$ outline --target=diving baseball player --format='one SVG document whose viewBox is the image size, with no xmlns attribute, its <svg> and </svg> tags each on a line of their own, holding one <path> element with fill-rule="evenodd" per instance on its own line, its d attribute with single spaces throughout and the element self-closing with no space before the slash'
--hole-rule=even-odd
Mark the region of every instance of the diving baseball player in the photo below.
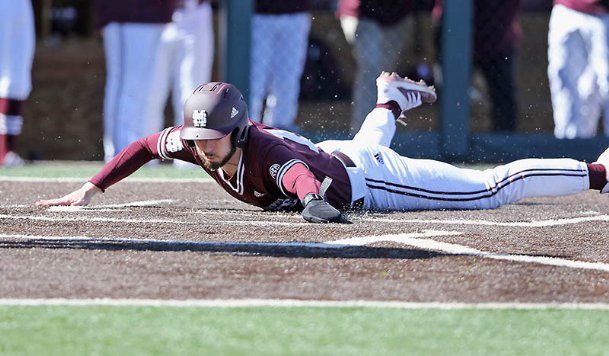
<svg viewBox="0 0 609 356">
<path fill-rule="evenodd" d="M 37 201 L 37 206 L 72 205 L 88 205 L 94 196 L 132 173 L 152 159 L 180 159 L 200 165 L 228 193 L 241 201 L 266 209 L 300 209 L 305 220 L 312 222 L 344 222 L 341 211 L 349 209 L 388 210 L 435 209 L 481 209 L 494 208 L 529 197 L 569 195 L 589 189 L 608 191 L 606 169 L 609 159 L 609 153 L 604 153 L 594 165 L 570 159 L 525 159 L 484 171 L 458 168 L 438 161 L 412 159 L 401 156 L 389 148 L 395 130 L 396 120 L 402 112 L 437 99 L 433 89 L 392 73 L 383 73 L 377 79 L 378 101 L 353 139 L 344 141 L 325 141 L 317 144 L 288 131 L 279 130 L 248 120 L 248 108 L 239 90 L 230 84 L 217 82 L 205 84 L 197 88 L 185 104 L 185 122 L 183 126 L 171 127 L 132 143 L 81 188 L 61 198 Z"/>
</svg>

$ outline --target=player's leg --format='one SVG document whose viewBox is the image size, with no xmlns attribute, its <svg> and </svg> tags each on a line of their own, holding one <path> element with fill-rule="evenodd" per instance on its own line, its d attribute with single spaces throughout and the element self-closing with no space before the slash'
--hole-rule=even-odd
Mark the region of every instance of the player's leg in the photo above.
<svg viewBox="0 0 609 356">
<path fill-rule="evenodd" d="M 609 136 L 609 13 L 598 18 L 591 40 L 591 55 L 590 53 L 591 66 L 594 70 L 596 79 L 596 95 L 597 104 L 603 112 L 604 128 L 604 132 L 605 136 Z"/>
<path fill-rule="evenodd" d="M 376 90 L 374 81 L 383 69 L 382 66 L 384 54 L 382 44 L 383 39 L 381 25 L 375 21 L 367 19 L 359 18 L 355 35 L 355 39 L 353 45 L 353 50 L 357 65 L 353 87 L 352 96 L 352 103 L 351 128 L 355 132 L 360 128 L 371 108 L 374 107 Z"/>
<path fill-rule="evenodd" d="M 15 153 L 17 137 L 20 135 L 23 123 L 22 110 L 22 104 L 29 96 L 31 89 L 31 70 L 35 45 L 34 23 L 32 7 L 30 1 L 20 0 L 13 2 L 4 1 L 0 3 L 0 134 L 0 165 L 7 166 L 21 165 L 24 161 Z"/>
<path fill-rule="evenodd" d="M 150 100 L 156 90 L 154 95 L 167 97 L 168 83 L 159 84 L 155 72 L 159 61 L 158 48 L 165 25 L 161 24 L 110 23 L 103 28 L 104 47 L 106 59 L 107 73 L 104 103 L 104 145 L 105 159 L 109 160 L 129 144 L 142 137 L 141 128 L 145 121 L 162 122 L 162 117 L 164 105 L 158 100 Z"/>
<path fill-rule="evenodd" d="M 410 33 L 408 29 L 412 29 L 413 17 L 411 16 L 405 16 L 394 24 L 381 26 L 382 36 L 381 44 L 383 53 L 381 68 L 386 71 L 395 71 L 400 61 L 400 57 L 404 57 L 404 49 L 408 44 L 409 39 L 413 38 L 412 33 Z"/>
<path fill-rule="evenodd" d="M 548 36 L 548 77 L 550 85 L 555 126 L 554 135 L 559 138 L 589 137 L 592 133 L 582 133 L 579 127 L 582 102 L 579 91 L 579 79 L 586 70 L 588 61 L 586 48 L 581 29 L 587 26 L 584 15 L 560 5 L 555 5 L 551 15 Z M 589 117 L 585 120 L 599 120 L 593 117 Z"/>
<path fill-rule="evenodd" d="M 178 33 L 174 56 L 173 67 L 172 103 L 174 112 L 174 125 L 181 125 L 183 121 L 183 107 L 185 102 L 196 88 L 200 85 L 210 82 L 212 70 L 214 51 L 214 39 L 212 10 L 209 2 L 198 3 L 198 1 L 193 0 L 175 13 L 173 22 L 176 24 Z"/>
<path fill-rule="evenodd" d="M 204 2 L 200 4 L 197 0 L 185 1 L 183 7 L 174 14 L 173 21 L 177 29 L 177 36 L 173 55 L 172 68 L 172 102 L 175 126 L 183 124 L 183 111 L 184 103 L 198 86 L 211 81 L 214 50 L 214 40 L 212 10 L 209 2 Z M 173 165 L 178 168 L 196 168 L 196 165 L 180 160 L 174 160 Z"/>
<path fill-rule="evenodd" d="M 490 58 L 479 61 L 478 65 L 485 79 L 492 105 L 491 114 L 493 131 L 515 131 L 517 126 L 517 118 L 518 114 L 514 83 L 514 59 L 515 55 L 513 51 L 509 55 L 496 58 Z"/>
<path fill-rule="evenodd" d="M 460 168 L 438 161 L 412 159 L 400 156 L 390 149 L 379 146 L 358 154 L 346 152 L 358 165 L 365 168 L 365 178 L 368 191 L 365 201 L 365 207 L 370 209 L 391 210 L 460 209 L 485 209 L 494 208 L 526 198 L 532 197 L 569 195 L 589 189 L 590 185 L 588 167 L 585 163 L 570 159 L 528 159 L 515 161 L 505 165 L 482 171 Z"/>
<path fill-rule="evenodd" d="M 276 20 L 276 16 L 254 14 L 252 18 L 251 30 L 252 30 L 251 38 L 250 83 L 250 89 L 248 105 L 250 117 L 254 120 L 259 122 L 263 122 L 263 112 L 268 91 L 268 85 L 274 69 L 271 67 L 275 49 L 274 45 L 277 29 Z"/>
<path fill-rule="evenodd" d="M 271 126 L 286 130 L 295 131 L 297 128 L 295 124 L 298 112 L 298 100 L 300 92 L 300 81 L 304 68 L 308 44 L 308 37 L 311 19 L 309 13 L 298 13 L 278 16 L 277 20 L 281 30 L 277 32 L 273 62 L 273 73 L 269 88 L 269 104 L 264 116 L 265 123 Z"/>
</svg>

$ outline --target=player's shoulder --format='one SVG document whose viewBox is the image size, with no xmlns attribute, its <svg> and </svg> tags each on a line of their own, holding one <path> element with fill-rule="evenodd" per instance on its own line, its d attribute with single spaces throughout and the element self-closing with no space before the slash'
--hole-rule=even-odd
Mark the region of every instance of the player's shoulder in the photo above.
<svg viewBox="0 0 609 356">
<path fill-rule="evenodd" d="M 273 134 L 268 130 L 273 130 L 273 128 L 253 121 L 250 124 L 248 136 L 248 145 L 257 147 L 260 150 L 264 150 L 268 149 L 273 146 L 282 144 L 282 139 Z"/>
</svg>

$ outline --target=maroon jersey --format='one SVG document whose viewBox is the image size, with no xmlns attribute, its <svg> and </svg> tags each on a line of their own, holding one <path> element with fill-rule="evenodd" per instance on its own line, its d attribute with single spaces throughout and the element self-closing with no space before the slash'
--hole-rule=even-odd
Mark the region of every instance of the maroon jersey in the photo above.
<svg viewBox="0 0 609 356">
<path fill-rule="evenodd" d="M 189 147 L 180 137 L 181 126 L 171 127 L 131 144 L 104 167 L 100 173 L 91 179 L 91 183 L 103 190 L 132 173 L 151 159 L 178 159 L 198 164 L 226 191 L 235 198 L 246 203 L 268 209 L 300 208 L 297 194 L 286 189 L 284 178 L 288 171 L 297 164 L 304 164 L 320 183 L 329 178 L 331 182 L 326 192 L 326 200 L 332 205 L 338 208 L 350 207 L 351 199 L 351 185 L 345 168 L 339 160 L 318 148 L 309 140 L 293 133 L 268 127 L 250 120 L 249 136 L 243 148 L 236 174 L 229 178 L 225 177 L 222 170 L 212 171 L 204 167 L 194 148 Z"/>
<path fill-rule="evenodd" d="M 337 11 L 338 16 L 352 16 L 374 20 L 380 24 L 386 26 L 394 24 L 401 20 L 413 10 L 414 6 L 414 2 L 411 0 L 340 0 Z"/>
<path fill-rule="evenodd" d="M 289 14 L 310 11 L 311 7 L 308 0 L 288 0 L 290 1 L 282 0 L 256 0 L 255 5 L 255 12 L 258 14 L 270 14 L 274 15 L 285 14 Z"/>
<path fill-rule="evenodd" d="M 96 26 L 100 28 L 112 22 L 125 23 L 171 23 L 173 12 L 182 5 L 183 0 L 95 0 Z"/>
<path fill-rule="evenodd" d="M 557 5 L 559 4 L 577 11 L 583 12 L 591 14 L 606 14 L 609 10 L 609 1 L 605 0 L 554 0 L 554 4 Z"/>
</svg>

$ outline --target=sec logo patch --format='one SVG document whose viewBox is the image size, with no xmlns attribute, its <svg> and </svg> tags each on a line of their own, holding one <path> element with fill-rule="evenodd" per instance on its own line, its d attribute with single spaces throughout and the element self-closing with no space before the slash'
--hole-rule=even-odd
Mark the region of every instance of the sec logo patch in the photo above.
<svg viewBox="0 0 609 356">
<path fill-rule="evenodd" d="M 280 168 L 280 165 L 278 164 L 274 164 L 270 167 L 269 172 L 270 174 L 273 179 L 276 179 L 277 174 Z"/>
<path fill-rule="evenodd" d="M 165 144 L 166 151 L 169 152 L 174 153 L 183 150 L 183 145 L 181 140 L 179 131 L 174 131 L 168 135 Z"/>
</svg>

